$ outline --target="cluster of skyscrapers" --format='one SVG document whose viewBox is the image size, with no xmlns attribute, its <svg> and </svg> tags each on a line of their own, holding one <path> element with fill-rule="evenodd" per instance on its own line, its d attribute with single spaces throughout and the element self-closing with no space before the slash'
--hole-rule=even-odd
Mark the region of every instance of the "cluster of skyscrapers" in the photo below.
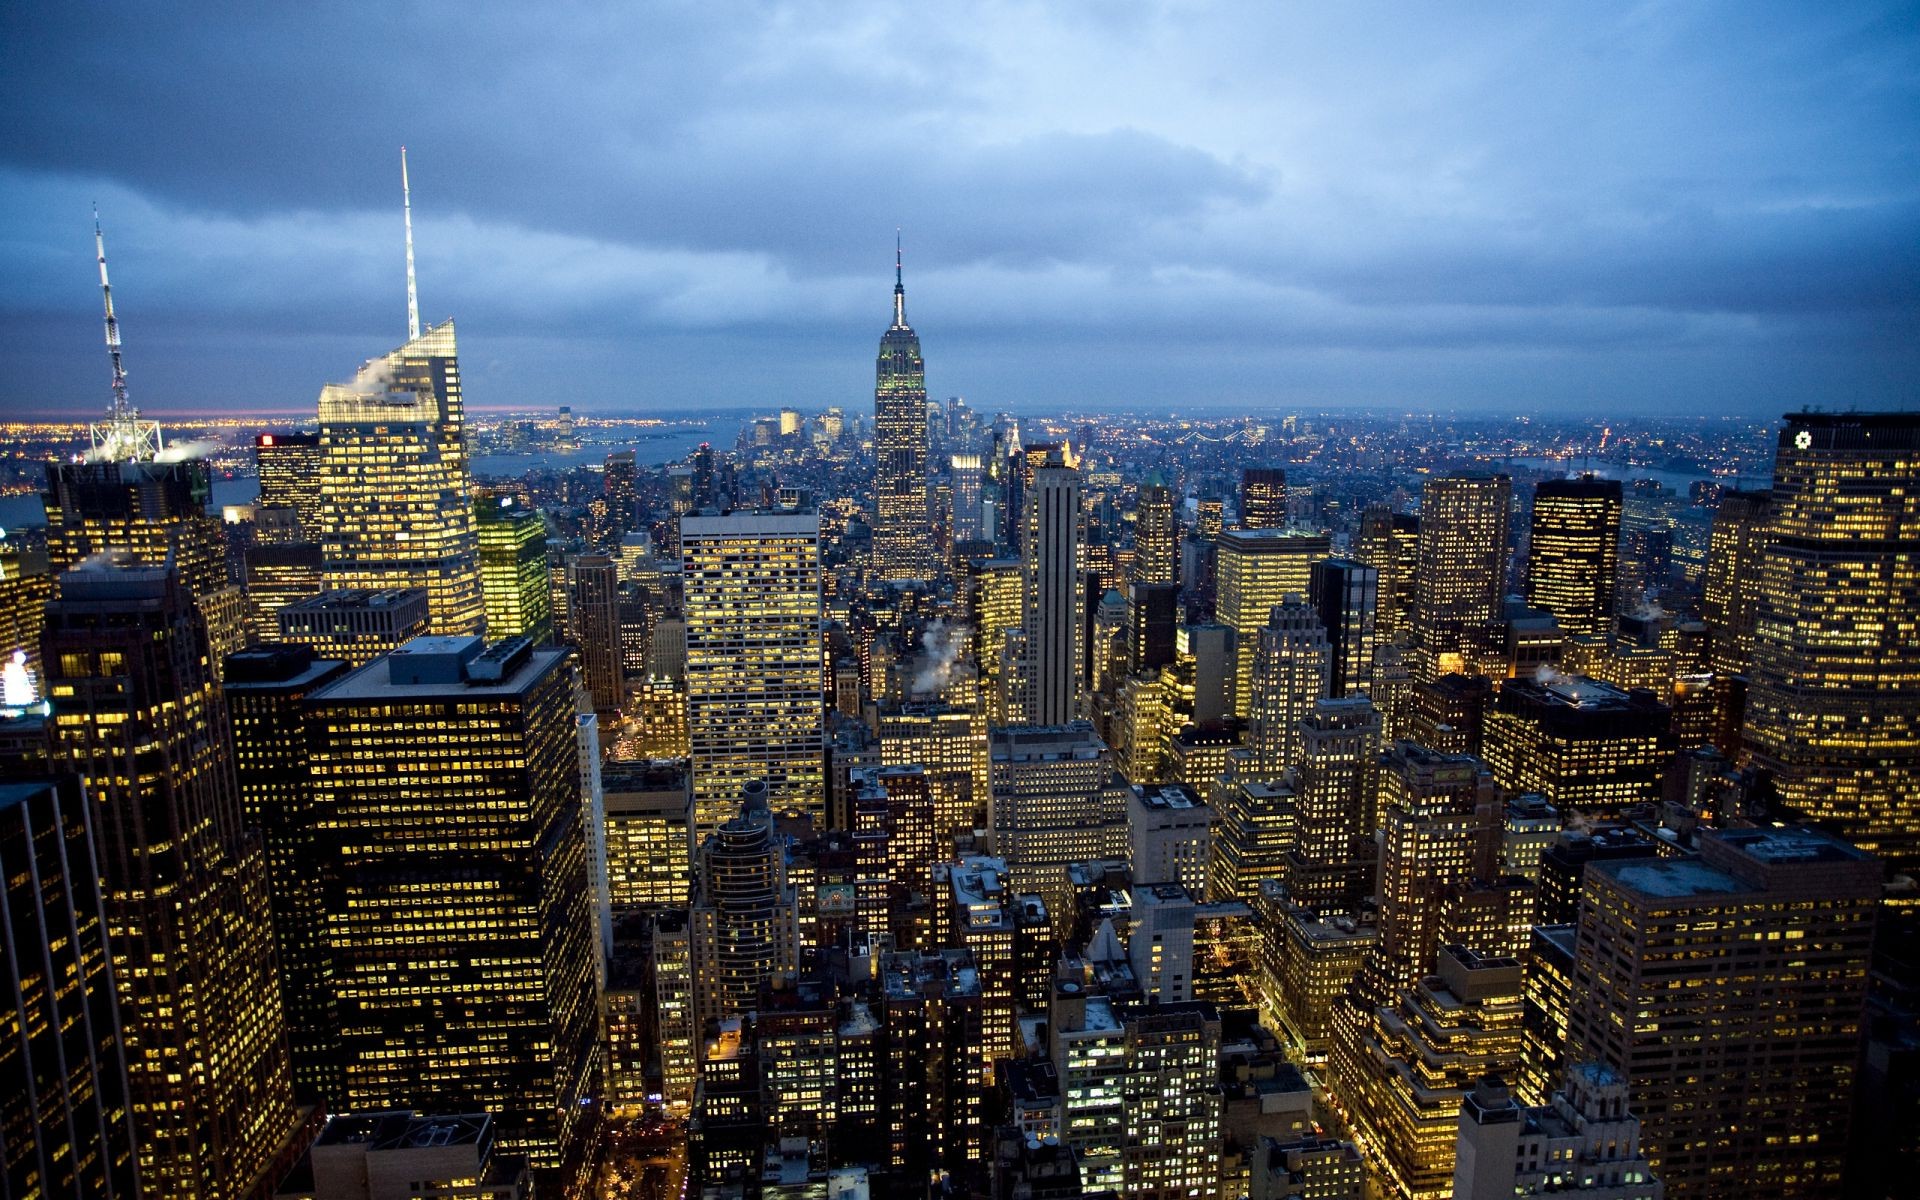
<svg viewBox="0 0 1920 1200">
<path fill-rule="evenodd" d="M 725 452 L 654 470 L 615 452 L 558 520 L 524 483 L 474 484 L 452 322 L 430 326 L 320 395 L 315 431 L 259 434 L 260 497 L 238 532 L 210 515 L 207 465 L 160 459 L 158 433 L 122 427 L 91 460 L 47 466 L 45 570 L 0 559 L 6 626 L 37 694 L 0 726 L 0 898 L 11 990 L 0 1054 L 0 1172 L 10 1196 L 557 1196 L 595 1194 L 632 1154 L 631 1130 L 674 1145 L 662 1183 L 708 1199 L 903 1196 L 1155 1200 L 1568 1195 L 1627 1198 L 1894 1194 L 1920 1162 L 1920 1040 L 1909 957 L 1920 890 L 1920 415 L 1797 413 L 1782 422 L 1771 490 L 1721 494 L 1697 597 L 1648 562 L 1620 482 L 1589 475 L 1520 487 L 1501 470 L 1423 473 L 1416 503 L 1329 514 L 1278 465 L 1245 464 L 1228 489 L 1171 455 L 1135 472 L 1107 435 L 931 404 L 897 254 L 892 321 L 880 338 L 870 442 L 784 417 Z"/>
</svg>

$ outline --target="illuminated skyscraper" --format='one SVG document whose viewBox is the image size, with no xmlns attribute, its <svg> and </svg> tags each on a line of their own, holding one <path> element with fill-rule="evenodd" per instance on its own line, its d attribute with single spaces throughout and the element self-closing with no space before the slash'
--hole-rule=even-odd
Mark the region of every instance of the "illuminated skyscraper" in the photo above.
<svg viewBox="0 0 1920 1200">
<path fill-rule="evenodd" d="M 1070 448 L 1049 451 L 1044 464 L 1035 470 L 1027 495 L 1026 535 L 1024 540 L 1025 652 L 1022 665 L 1020 721 L 1028 725 L 1060 725 L 1079 717 L 1086 627 L 1080 561 L 1085 539 L 1081 478 Z"/>
<path fill-rule="evenodd" d="M 1368 699 L 1359 697 L 1318 701 L 1302 722 L 1300 759 L 1294 785 L 1297 820 L 1296 842 L 1286 859 L 1285 877 L 1292 896 L 1300 903 L 1330 913 L 1353 911 L 1372 886 L 1375 854 L 1373 835 L 1378 823 L 1378 763 L 1381 734 L 1381 720 Z"/>
<path fill-rule="evenodd" d="M 1761 1200 L 1842 1196 L 1849 1126 L 1882 865 L 1871 857 L 1813 830 L 1785 827 L 1701 832 L 1698 858 L 1597 859 L 1586 865 L 1572 984 L 1567 1045 L 1570 1061 L 1596 1060 L 1626 1081 L 1630 1102 L 1641 1118 L 1642 1149 L 1673 1195 Z"/>
<path fill-rule="evenodd" d="M 1331 697 L 1371 695 L 1374 660 L 1381 641 L 1378 627 L 1379 573 L 1372 565 L 1352 559 L 1332 558 L 1313 563 L 1309 597 L 1325 629 L 1332 653 L 1328 692 Z"/>
<path fill-rule="evenodd" d="M 595 710 L 607 714 L 625 707 L 623 657 L 619 618 L 618 565 L 607 555 L 595 554 L 577 557 L 568 564 L 570 632 L 581 655 L 584 676 Z"/>
<path fill-rule="evenodd" d="M 0 924 L 7 932 L 0 968 L 0 1025 L 9 1035 L 0 1041 L 0 1176 L 6 1194 L 62 1200 L 129 1200 L 136 1195 L 134 1137 L 120 1027 L 87 797 L 75 779 L 0 783 Z"/>
<path fill-rule="evenodd" d="M 122 550 L 141 563 L 158 566 L 170 561 L 202 614 L 214 654 L 222 655 L 244 644 L 245 602 L 239 590 L 230 584 L 219 518 L 207 511 L 211 496 L 211 474 L 205 460 L 167 462 L 130 460 L 47 464 L 47 487 L 41 497 L 46 512 L 49 561 L 56 574 L 93 555 Z"/>
<path fill-rule="evenodd" d="M 266 857 L 274 937 L 296 1098 L 304 1103 L 337 1102 L 342 1098 L 338 1013 L 333 1001 L 331 953 L 326 938 L 322 869 L 303 708 L 308 695 L 351 669 L 343 662 L 318 658 L 308 646 L 258 645 L 228 657 L 223 685 L 234 752 L 238 791 L 246 824 L 260 832 Z"/>
<path fill-rule="evenodd" d="M 1126 785 L 1115 769 L 1111 753 L 1086 721 L 1055 727 L 1012 727 L 993 730 L 991 755 L 994 844 L 1010 869 L 1014 892 L 1040 894 L 1059 925 L 1072 910 L 1064 869 L 1071 862 L 1123 857 L 1127 854 Z"/>
<path fill-rule="evenodd" d="M 696 1025 L 745 1015 L 755 1010 L 761 987 L 775 974 L 796 970 L 799 951 L 795 893 L 787 878 L 785 845 L 774 829 L 765 785 L 751 780 L 736 798 L 735 815 L 707 834 L 699 849 L 696 891 L 690 911 Z"/>
<path fill-rule="evenodd" d="M 686 636 L 687 708 L 697 837 L 737 814 L 742 789 L 750 780 L 766 780 L 773 809 L 825 818 L 824 756 L 825 678 L 820 628 L 821 616 L 819 520 L 815 511 L 803 510 L 688 516 L 681 520 Z"/>
<path fill-rule="evenodd" d="M 260 489 L 257 505 L 266 508 L 292 508 L 297 515 L 297 527 L 302 540 L 316 540 L 320 530 L 318 481 L 322 457 L 319 436 L 312 432 L 262 433 L 254 437 L 255 457 Z"/>
<path fill-rule="evenodd" d="M 1421 677 L 1428 678 L 1463 670 L 1463 653 L 1501 616 L 1509 559 L 1511 480 L 1507 475 L 1453 475 L 1428 479 L 1423 488 L 1419 531 L 1414 638 L 1419 649 Z"/>
<path fill-rule="evenodd" d="M 380 591 L 346 589 L 329 591 L 283 606 L 277 613 L 279 640 L 311 646 L 321 658 L 338 659 L 359 667 L 428 631 L 429 612 L 426 590 L 417 588 Z"/>
<path fill-rule="evenodd" d="M 1597 680 L 1566 676 L 1546 682 L 1508 680 L 1484 710 L 1483 754 L 1496 782 L 1514 793 L 1535 793 L 1563 811 L 1577 810 L 1592 816 L 1619 816 L 1630 806 L 1659 800 L 1662 775 L 1672 756 L 1668 708 L 1645 691 L 1628 692 Z"/>
<path fill-rule="evenodd" d="M 1135 533 L 1135 556 L 1132 577 L 1135 582 L 1150 584 L 1173 584 L 1179 582 L 1179 541 L 1172 490 L 1159 473 L 1155 471 L 1140 488 L 1137 507 Z"/>
<path fill-rule="evenodd" d="M 606 456 L 604 473 L 604 491 L 612 531 L 617 535 L 635 528 L 638 520 L 638 480 L 635 451 L 625 450 Z"/>
<path fill-rule="evenodd" d="M 954 454 L 950 461 L 953 512 L 952 537 L 955 545 L 979 541 L 991 541 L 991 531 L 985 527 L 983 506 L 984 462 L 979 454 Z"/>
<path fill-rule="evenodd" d="M 875 502 L 874 554 L 879 577 L 887 581 L 926 580 L 934 578 L 932 534 L 927 495 L 929 439 L 925 371 L 918 336 L 906 321 L 900 262 L 897 249 L 893 320 L 880 342 L 875 393 Z"/>
<path fill-rule="evenodd" d="M 1743 675 L 1748 671 L 1753 650 L 1755 624 L 1765 577 L 1764 570 L 1773 511 L 1772 492 L 1729 490 L 1723 494 L 1712 524 L 1702 601 L 1702 617 L 1710 633 L 1710 665 L 1716 673 Z"/>
<path fill-rule="evenodd" d="M 495 639 L 523 635 L 539 645 L 553 641 L 555 632 L 547 558 L 545 521 L 542 514 L 509 494 L 495 498 L 483 497 L 475 500 L 474 515 L 487 634 Z"/>
<path fill-rule="evenodd" d="M 1378 982 L 1373 994 L 1411 985 L 1432 970 L 1445 909 L 1463 887 L 1476 879 L 1491 879 L 1497 872 L 1502 806 L 1499 792 L 1478 761 L 1468 756 L 1442 755 L 1409 742 L 1394 744 L 1381 759 L 1380 942 L 1368 972 Z"/>
<path fill-rule="evenodd" d="M 612 760 L 601 767 L 610 905 L 616 914 L 642 908 L 685 910 L 691 890 L 690 843 L 690 788 L 685 761 L 670 760 Z"/>
<path fill-rule="evenodd" d="M 1238 635 L 1233 714 L 1244 718 L 1250 714 L 1253 682 L 1257 675 L 1253 663 L 1259 647 L 1261 631 L 1268 625 L 1272 610 L 1292 596 L 1299 599 L 1310 593 L 1312 563 L 1328 556 L 1329 540 L 1323 536 L 1292 534 L 1276 529 L 1226 531 L 1218 540 L 1218 595 L 1215 620 L 1233 628 Z"/>
<path fill-rule="evenodd" d="M 345 1108 L 362 1112 L 427 1107 L 429 1100 L 459 1095 L 494 1112 L 501 1147 L 527 1156 L 544 1179 L 563 1185 L 575 1179 L 595 1136 L 588 1099 L 598 1093 L 600 1071 L 594 976 L 594 923 L 569 654 L 516 639 L 488 644 L 478 637 L 423 637 L 315 692 L 307 702 L 311 778 L 318 817 L 326 929 L 340 1019 Z"/>
<path fill-rule="evenodd" d="M 924 770 L 933 794 L 935 850 L 944 856 L 952 835 L 985 827 L 989 818 L 991 791 L 987 727 L 975 711 L 948 705 L 883 706 L 878 713 L 880 760 L 884 766 L 920 765 Z"/>
<path fill-rule="evenodd" d="M 1251 466 L 1242 469 L 1239 508 L 1241 529 L 1284 529 L 1287 524 L 1287 484 L 1285 472 L 1282 468 L 1270 466 Z"/>
<path fill-rule="evenodd" d="M 1920 413 L 1801 413 L 1789 417 L 1779 436 L 1774 473 L 1773 512 L 1754 634 L 1744 738 L 1756 761 L 1772 770 L 1786 808 L 1819 822 L 1904 871 L 1920 867 L 1920 690 L 1912 683 L 1920 674 Z"/>
<path fill-rule="evenodd" d="M 1298 764 L 1301 747 L 1301 724 L 1320 699 L 1327 698 L 1332 652 L 1317 613 L 1297 594 L 1290 594 L 1272 609 L 1267 623 L 1257 634 L 1258 642 L 1252 661 L 1253 684 L 1250 690 L 1249 740 L 1253 753 L 1253 768 L 1258 778 L 1275 779 Z"/>
<path fill-rule="evenodd" d="M 325 386 L 320 395 L 319 540 L 323 547 L 330 588 L 426 588 L 433 632 L 440 634 L 476 633 L 484 622 L 477 543 L 470 504 L 460 383 L 454 327 L 451 321 L 431 328 L 393 352 L 368 362 L 351 383 Z"/>
<path fill-rule="evenodd" d="M 1604 634 L 1611 631 L 1618 561 L 1622 496 L 1620 481 L 1588 477 L 1545 481 L 1536 486 L 1530 530 L 1526 598 L 1530 606 L 1553 614 L 1562 629 L 1573 634 Z"/>
<path fill-rule="evenodd" d="M 1362 516 L 1360 532 L 1355 544 L 1355 557 L 1375 568 L 1379 576 L 1379 635 L 1383 643 L 1403 646 L 1411 644 L 1418 576 L 1420 519 L 1418 515 L 1394 513 L 1385 504 L 1367 507 Z"/>
<path fill-rule="evenodd" d="M 215 682 L 205 627 L 174 571 L 124 560 L 68 570 L 48 611 L 45 641 L 57 765 L 80 776 L 90 800 L 114 981 L 119 996 L 143 1193 L 173 1197 L 244 1198 L 261 1185 L 296 1123 L 283 1014 L 274 960 L 266 865 L 258 837 L 243 827 L 221 691 Z"/>
</svg>

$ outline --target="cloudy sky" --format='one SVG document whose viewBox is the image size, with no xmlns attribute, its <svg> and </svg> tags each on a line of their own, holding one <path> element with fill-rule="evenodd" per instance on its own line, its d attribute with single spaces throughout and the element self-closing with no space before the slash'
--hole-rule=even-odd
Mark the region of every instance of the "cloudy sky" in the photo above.
<svg viewBox="0 0 1920 1200">
<path fill-rule="evenodd" d="M 422 316 L 458 318 L 470 403 L 629 411 L 870 404 L 874 344 L 888 317 L 894 230 L 904 226 L 910 318 L 924 339 L 931 393 L 1019 411 L 1326 407 L 1773 414 L 1792 404 L 1908 406 L 1920 401 L 1920 13 L 1912 3 L 1203 3 L 1100 0 L 1096 3 L 238 4 L 123 5 L 16 0 L 0 10 L 0 413 L 88 413 L 106 398 L 89 206 L 102 209 L 135 399 L 151 412 L 311 408 L 320 385 L 397 342 L 406 330 L 397 147 L 410 147 Z"/>
</svg>

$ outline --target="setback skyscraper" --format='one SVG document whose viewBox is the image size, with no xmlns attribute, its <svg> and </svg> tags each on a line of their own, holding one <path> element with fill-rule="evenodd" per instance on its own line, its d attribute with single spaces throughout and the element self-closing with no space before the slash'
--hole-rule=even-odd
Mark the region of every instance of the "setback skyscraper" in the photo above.
<svg viewBox="0 0 1920 1200">
<path fill-rule="evenodd" d="M 890 582 L 933 579 L 935 572 L 928 495 L 929 434 L 925 372 L 918 336 L 906 321 L 900 256 L 897 248 L 893 320 L 880 341 L 875 392 L 875 503 L 874 556 L 879 578 Z"/>
<path fill-rule="evenodd" d="M 1026 534 L 1024 540 L 1025 584 L 1024 652 L 1018 714 L 1023 724 L 1060 725 L 1078 718 L 1086 631 L 1080 563 L 1085 537 L 1081 477 L 1069 446 L 1047 452 L 1045 464 L 1036 468 L 1027 495 Z"/>
<path fill-rule="evenodd" d="M 205 626 L 174 571 L 124 559 L 70 569 L 48 609 L 45 643 L 58 766 L 80 775 L 92 804 L 108 941 L 120 1002 L 143 1193 L 210 1200 L 245 1197 L 261 1184 L 296 1124 L 287 1047 L 274 958 L 265 861 L 259 839 L 243 827 L 221 691 L 215 682 Z"/>
</svg>

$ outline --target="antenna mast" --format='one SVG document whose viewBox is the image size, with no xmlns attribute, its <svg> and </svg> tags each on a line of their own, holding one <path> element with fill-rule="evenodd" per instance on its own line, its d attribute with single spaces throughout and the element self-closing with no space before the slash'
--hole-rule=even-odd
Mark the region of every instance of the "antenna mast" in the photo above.
<svg viewBox="0 0 1920 1200">
<path fill-rule="evenodd" d="M 89 425 L 90 459 L 97 461 L 152 461 L 161 450 L 161 431 L 157 422 L 142 421 L 129 399 L 122 356 L 122 345 L 112 298 L 102 229 L 96 204 L 94 211 L 97 261 L 104 305 L 105 338 L 112 368 L 112 397 L 106 422 Z"/>
<path fill-rule="evenodd" d="M 406 154 L 406 148 L 401 146 L 401 155 L 403 186 L 403 208 L 405 228 L 406 262 L 409 340 L 417 340 L 420 336 L 420 328 L 411 219 L 410 194 Z"/>
</svg>

